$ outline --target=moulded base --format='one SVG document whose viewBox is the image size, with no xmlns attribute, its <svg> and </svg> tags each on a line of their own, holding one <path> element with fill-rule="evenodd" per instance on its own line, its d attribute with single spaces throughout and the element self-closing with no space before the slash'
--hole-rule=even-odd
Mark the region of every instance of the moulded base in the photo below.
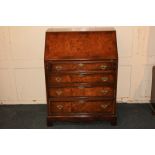
<svg viewBox="0 0 155 155">
<path fill-rule="evenodd" d="M 79 122 L 83 121 L 88 122 L 95 121 L 99 120 L 108 121 L 114 126 L 117 125 L 117 116 L 115 115 L 105 115 L 101 114 L 103 115 L 97 114 L 86 114 L 76 115 L 78 114 L 73 115 L 69 114 L 71 115 L 56 115 L 48 116 L 47 119 L 47 126 L 51 126 L 53 125 L 53 121 L 62 121 L 75 122 Z"/>
</svg>

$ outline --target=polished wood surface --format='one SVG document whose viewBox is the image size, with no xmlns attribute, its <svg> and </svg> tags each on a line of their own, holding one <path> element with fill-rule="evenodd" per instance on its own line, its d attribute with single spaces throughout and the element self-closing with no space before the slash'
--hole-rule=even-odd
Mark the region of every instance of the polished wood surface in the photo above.
<svg viewBox="0 0 155 155">
<path fill-rule="evenodd" d="M 116 32 L 113 30 L 106 31 L 86 31 L 82 32 L 78 31 L 72 32 L 46 32 L 45 53 L 45 66 L 46 88 L 47 92 L 48 114 L 48 124 L 50 124 L 54 121 L 78 121 L 101 120 L 106 120 L 111 121 L 112 126 L 116 124 L 117 117 L 116 102 L 117 74 L 118 60 L 116 38 Z"/>
<path fill-rule="evenodd" d="M 46 37 L 46 41 L 45 46 L 46 52 L 45 59 L 64 59 L 68 58 L 67 59 L 71 58 L 72 59 L 91 58 L 95 59 L 99 57 L 112 59 L 116 59 L 117 57 L 116 35 L 115 31 L 96 31 L 90 32 L 91 31 L 87 32 L 47 32 Z"/>
<path fill-rule="evenodd" d="M 63 62 L 49 64 L 49 70 L 60 72 L 61 71 L 76 71 L 74 70 L 81 71 L 93 71 L 93 70 L 97 71 L 101 71 L 112 70 L 113 68 L 113 63 L 109 62 L 89 62 L 91 63 L 85 62 L 79 62 L 75 63 L 67 61 L 69 62 L 67 63 L 61 63 Z"/>
<path fill-rule="evenodd" d="M 57 73 L 58 74 L 50 74 L 48 78 L 49 85 L 50 84 L 55 83 L 59 84 L 66 83 L 76 83 L 74 82 L 79 83 L 88 83 L 86 82 L 91 83 L 91 82 L 94 83 L 99 83 L 97 82 L 104 83 L 113 83 L 114 81 L 114 75 L 112 73 L 108 74 L 103 73 L 91 74 L 82 73 L 74 74 L 76 73 L 72 74 L 61 74 L 61 75 Z"/>
<path fill-rule="evenodd" d="M 62 97 L 67 96 L 65 97 L 70 96 L 99 96 L 112 97 L 113 95 L 113 87 L 103 86 L 105 87 L 99 87 L 101 86 L 95 87 L 87 88 L 83 86 L 77 86 L 79 87 L 67 88 L 50 88 L 48 93 L 50 97 L 60 97 L 64 96 Z"/>
<path fill-rule="evenodd" d="M 63 115 L 70 113 L 101 113 L 112 114 L 114 113 L 114 109 L 113 102 L 111 101 L 101 101 L 87 102 L 83 100 L 78 100 L 80 101 L 70 102 L 64 102 L 66 101 L 62 102 L 63 101 L 59 102 L 50 102 L 49 109 L 49 113 L 52 115 L 60 115 L 61 112 Z"/>
</svg>

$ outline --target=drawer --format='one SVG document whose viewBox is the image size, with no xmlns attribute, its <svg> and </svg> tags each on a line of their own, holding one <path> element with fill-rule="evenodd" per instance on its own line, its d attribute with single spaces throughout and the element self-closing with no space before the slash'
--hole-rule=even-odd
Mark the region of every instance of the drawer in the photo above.
<svg viewBox="0 0 155 155">
<path fill-rule="evenodd" d="M 74 62 L 66 63 L 49 63 L 49 71 L 54 71 L 58 72 L 63 71 L 106 71 L 113 70 L 113 63 L 111 62 L 93 62 L 93 61 L 89 63 L 87 62 L 76 62 L 75 64 L 75 60 Z"/>
<path fill-rule="evenodd" d="M 49 112 L 50 114 L 55 113 L 71 113 L 69 112 L 76 113 L 96 113 L 100 112 L 107 113 L 113 113 L 114 111 L 114 106 L 113 101 L 91 101 L 77 100 L 79 101 L 68 102 L 62 101 L 64 102 L 53 102 L 51 101 L 49 105 Z"/>
<path fill-rule="evenodd" d="M 50 88 L 48 89 L 49 93 L 48 91 L 50 97 L 58 97 L 73 96 L 98 96 L 109 97 L 113 97 L 114 92 L 113 91 L 113 87 L 107 86 L 102 86 L 102 87 L 100 86 L 88 88 L 83 86 L 78 86 L 80 87 L 64 88 Z"/>
<path fill-rule="evenodd" d="M 73 82 L 80 83 L 78 82 L 83 83 L 93 83 L 98 82 L 105 83 L 103 82 L 113 83 L 114 81 L 114 75 L 112 74 L 88 74 L 80 73 L 78 74 L 50 74 L 48 78 L 48 82 L 51 83 L 58 83 L 56 84 L 63 83 Z"/>
</svg>

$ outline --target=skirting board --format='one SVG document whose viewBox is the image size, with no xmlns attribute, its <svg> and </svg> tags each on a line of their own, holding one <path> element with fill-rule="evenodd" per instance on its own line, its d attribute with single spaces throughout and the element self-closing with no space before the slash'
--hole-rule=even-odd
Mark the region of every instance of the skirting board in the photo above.
<svg viewBox="0 0 155 155">
<path fill-rule="evenodd" d="M 21 101 L 12 101 L 8 100 L 10 101 L 4 100 L 6 101 L 0 101 L 0 105 L 9 105 L 24 104 L 46 104 L 46 101 L 42 100 L 37 100 L 31 101 L 33 100 Z M 125 101 L 127 102 L 123 101 L 117 100 L 117 103 L 124 104 L 122 103 L 127 103 L 131 104 L 140 103 L 140 104 L 144 103 L 148 103 L 149 105 L 150 101 L 151 100 L 147 101 L 149 100 L 135 100 Z"/>
</svg>

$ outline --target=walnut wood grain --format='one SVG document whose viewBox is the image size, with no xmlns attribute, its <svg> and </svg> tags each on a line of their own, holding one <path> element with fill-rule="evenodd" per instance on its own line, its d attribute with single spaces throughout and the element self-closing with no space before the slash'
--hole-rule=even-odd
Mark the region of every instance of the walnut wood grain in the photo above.
<svg viewBox="0 0 155 155">
<path fill-rule="evenodd" d="M 113 97 L 114 93 L 113 95 L 114 91 L 113 93 L 113 88 L 109 86 L 107 86 L 99 87 L 101 86 L 88 88 L 81 86 L 78 87 L 70 88 L 52 88 L 48 89 L 49 96 L 52 97 L 62 97 L 66 96 L 64 97 L 71 96 L 98 96 L 109 97 Z"/>
<path fill-rule="evenodd" d="M 91 96 L 92 97 L 84 96 L 77 97 L 75 96 L 76 97 L 71 96 L 69 97 L 49 97 L 48 100 L 49 104 L 51 102 L 64 102 L 62 101 L 69 102 L 73 102 L 81 100 L 84 100 L 86 102 L 90 101 L 88 102 L 101 101 L 114 101 L 115 98 L 110 98 L 106 97 L 108 98 L 101 96 L 93 96 L 95 97 Z"/>
<path fill-rule="evenodd" d="M 73 58 L 71 59 L 84 58 L 95 58 L 95 59 L 99 58 L 116 59 L 117 57 L 116 35 L 115 31 L 103 31 L 99 32 L 100 31 L 96 32 L 47 32 L 46 35 L 45 52 L 46 52 L 45 56 L 45 60 L 58 58 L 59 59 L 66 59 Z"/>
<path fill-rule="evenodd" d="M 91 102 L 82 103 L 82 99 L 79 103 L 72 103 L 72 112 L 75 113 L 101 113 L 108 114 L 106 113 L 111 114 L 115 113 L 114 112 L 114 108 L 112 102 L 108 101 L 110 102 L 101 101 L 103 102 L 93 102 L 95 103 Z"/>
<path fill-rule="evenodd" d="M 104 73 L 96 74 L 90 74 L 81 73 L 77 74 L 69 74 L 71 75 L 67 74 L 49 74 L 48 79 L 49 84 L 54 84 L 54 83 L 58 84 L 65 83 L 75 83 L 73 82 L 80 83 L 99 83 L 97 82 L 106 83 L 113 83 L 114 81 L 114 76 L 111 72 L 111 74 L 102 74 Z"/>
<path fill-rule="evenodd" d="M 75 71 L 73 70 L 82 71 L 94 71 L 92 70 L 98 71 L 102 71 L 113 70 L 113 63 L 107 62 L 95 62 L 91 61 L 91 63 L 86 63 L 88 62 L 82 63 L 83 62 L 76 63 L 76 64 L 69 61 L 67 62 L 69 63 L 63 63 L 65 64 L 59 63 L 50 63 L 49 61 L 49 70 L 54 71 L 60 72 L 63 71 Z"/>
<path fill-rule="evenodd" d="M 82 100 L 77 100 L 79 101 L 67 102 L 57 102 L 51 101 L 49 104 L 49 114 L 51 115 L 53 113 L 96 113 L 113 114 L 114 112 L 114 110 L 113 101 L 98 101 L 90 102 Z"/>
</svg>

